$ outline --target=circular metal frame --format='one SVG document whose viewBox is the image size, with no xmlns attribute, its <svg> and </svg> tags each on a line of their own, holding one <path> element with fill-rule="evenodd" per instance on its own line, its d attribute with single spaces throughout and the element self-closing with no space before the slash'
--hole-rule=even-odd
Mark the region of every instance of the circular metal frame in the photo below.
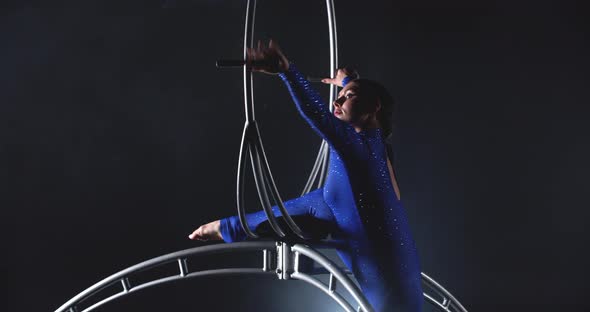
<svg viewBox="0 0 590 312">
<path fill-rule="evenodd" d="M 254 241 L 228 244 L 219 244 L 197 247 L 167 254 L 137 264 L 114 274 L 93 285 L 72 298 L 58 308 L 54 312 L 90 312 L 102 306 L 134 293 L 159 285 L 190 279 L 208 276 L 241 275 L 275 276 L 281 280 L 300 280 L 316 287 L 334 300 L 347 312 L 363 311 L 368 312 L 374 311 L 352 278 L 352 272 L 340 267 L 327 257 L 316 250 L 335 248 L 330 242 L 320 242 L 316 244 L 289 244 L 284 242 L 266 241 Z M 262 263 L 257 267 L 224 268 L 190 271 L 188 264 L 189 259 L 196 257 L 204 257 L 217 254 L 245 252 L 262 251 Z M 422 283 L 429 292 L 424 292 L 424 297 L 431 303 L 442 311 L 453 312 L 466 312 L 465 308 L 445 289 L 430 277 L 422 272 Z M 176 262 L 178 266 L 177 274 L 156 278 L 135 284 L 132 277 Z M 337 285 L 343 285 L 338 289 L 342 289 L 350 294 L 357 309 L 337 291 Z M 311 268 L 307 268 L 301 265 L 301 257 L 306 257 L 318 265 Z M 328 274 L 327 284 L 316 276 Z M 97 303 L 87 304 L 90 298 L 98 298 Z M 112 294 L 112 289 L 118 284 L 119 291 Z"/>
</svg>

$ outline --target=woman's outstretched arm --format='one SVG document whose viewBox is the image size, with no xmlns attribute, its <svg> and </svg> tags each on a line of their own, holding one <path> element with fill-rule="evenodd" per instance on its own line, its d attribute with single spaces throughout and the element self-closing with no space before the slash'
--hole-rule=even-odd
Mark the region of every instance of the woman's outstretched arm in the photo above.
<svg viewBox="0 0 590 312">
<path fill-rule="evenodd" d="M 259 41 L 257 49 L 247 49 L 247 64 L 254 64 L 250 67 L 255 71 L 270 74 L 278 74 L 282 78 L 291 94 L 298 110 L 302 116 L 320 136 L 334 147 L 339 147 L 349 142 L 351 136 L 355 136 L 356 132 L 350 124 L 339 119 L 330 112 L 329 107 L 321 98 L 318 92 L 312 87 L 310 83 L 297 69 L 295 65 L 288 60 L 276 43 L 270 40 L 267 48 Z M 342 74 L 334 79 L 325 78 L 322 82 L 342 86 L 342 80 L 345 76 L 345 71 L 338 71 Z"/>
<path fill-rule="evenodd" d="M 350 124 L 339 119 L 330 112 L 329 107 L 321 98 L 318 92 L 313 88 L 311 84 L 299 71 L 295 65 L 290 63 L 288 70 L 279 74 L 286 85 L 295 103 L 298 110 L 307 123 L 325 140 L 333 146 L 338 148 L 350 141 L 351 136 L 355 136 L 356 132 Z"/>
</svg>

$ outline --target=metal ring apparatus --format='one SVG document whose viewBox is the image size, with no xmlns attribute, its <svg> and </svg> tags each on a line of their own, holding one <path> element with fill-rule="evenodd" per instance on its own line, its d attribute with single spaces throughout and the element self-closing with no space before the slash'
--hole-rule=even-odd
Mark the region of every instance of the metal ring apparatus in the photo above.
<svg viewBox="0 0 590 312">
<path fill-rule="evenodd" d="M 346 312 L 373 312 L 374 310 L 351 277 L 352 273 L 345 268 L 341 268 L 315 249 L 335 249 L 339 243 L 335 241 L 295 242 L 259 240 L 257 241 L 210 245 L 183 250 L 151 259 L 125 269 L 106 278 L 73 297 L 54 312 L 90 312 L 103 305 L 132 293 L 158 285 L 185 279 L 216 275 L 275 275 L 281 280 L 295 279 L 303 281 L 317 287 L 339 304 Z M 243 66 L 245 110 L 246 119 L 241 140 L 236 189 L 238 214 L 242 226 L 248 236 L 254 238 L 260 237 L 251 230 L 245 220 L 244 197 L 244 175 L 247 158 L 250 158 L 259 199 L 268 218 L 269 225 L 278 237 L 285 238 L 290 232 L 301 239 L 308 238 L 288 214 L 273 178 L 263 146 L 258 126 L 254 117 L 254 102 L 252 73 L 247 66 Z M 222 268 L 190 272 L 187 264 L 190 258 L 222 253 L 233 253 L 247 251 L 262 251 L 262 265 L 256 268 L 251 267 L 237 268 Z M 428 275 L 421 273 L 425 300 L 441 311 L 454 312 L 468 312 L 453 295 Z M 329 147 L 326 142 L 322 141 L 316 160 L 302 194 L 309 193 L 315 183 L 320 188 L 326 180 Z M 332 75 L 338 67 L 337 38 L 335 13 L 333 0 L 326 0 L 330 35 L 330 67 L 329 71 Z M 131 275 L 151 270 L 174 262 L 178 263 L 178 274 L 152 280 L 135 285 Z M 246 12 L 244 43 L 244 61 L 248 46 L 253 46 L 253 35 L 256 0 L 248 0 Z M 277 205 L 289 229 L 283 229 L 272 211 L 270 196 Z M 338 284 L 352 296 L 356 308 L 335 290 Z M 302 266 L 302 258 L 306 258 L 319 266 L 310 269 Z M 334 101 L 337 94 L 336 86 L 330 85 L 330 104 Z M 119 283 L 120 291 L 109 296 L 105 290 L 113 288 Z M 328 282 L 325 283 L 315 276 L 328 274 Z M 99 300 L 93 304 L 85 304 L 90 297 Z"/>
</svg>

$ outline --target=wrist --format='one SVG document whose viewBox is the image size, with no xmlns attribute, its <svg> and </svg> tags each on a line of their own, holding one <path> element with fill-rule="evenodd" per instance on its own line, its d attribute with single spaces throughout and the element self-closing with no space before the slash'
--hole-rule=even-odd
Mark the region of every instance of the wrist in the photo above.
<svg viewBox="0 0 590 312">
<path fill-rule="evenodd" d="M 278 72 L 278 74 L 285 74 L 289 72 L 292 65 L 293 64 L 289 61 L 287 61 L 281 64 L 283 65 L 278 68 L 280 68 Z"/>
<path fill-rule="evenodd" d="M 350 81 L 354 80 L 354 78 L 350 76 L 346 76 L 342 79 L 341 83 L 342 87 L 345 87 Z"/>
</svg>

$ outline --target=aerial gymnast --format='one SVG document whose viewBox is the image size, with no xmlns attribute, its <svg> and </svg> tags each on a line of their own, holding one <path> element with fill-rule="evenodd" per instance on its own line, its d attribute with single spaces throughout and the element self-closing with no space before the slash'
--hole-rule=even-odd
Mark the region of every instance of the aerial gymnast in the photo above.
<svg viewBox="0 0 590 312">
<path fill-rule="evenodd" d="M 252 71 L 279 75 L 287 87 L 301 115 L 330 146 L 330 158 L 328 172 L 324 186 L 300 197 L 283 202 L 290 216 L 311 218 L 328 227 L 332 239 L 346 242 L 337 251 L 344 264 L 352 271 L 362 290 L 376 312 L 394 311 L 415 312 L 421 311 L 423 301 L 421 283 L 421 273 L 418 254 L 400 198 L 400 194 L 391 162 L 392 150 L 385 140 L 392 132 L 393 99 L 381 84 L 367 79 L 354 79 L 348 69 L 339 69 L 335 78 L 326 78 L 321 81 L 343 87 L 334 103 L 334 109 L 332 113 L 306 79 L 286 57 L 276 43 L 271 40 L 267 47 L 259 41 L 258 46 L 247 50 L 247 62 Z M 202 225 L 188 236 L 194 240 L 223 240 L 228 243 L 245 240 L 247 236 L 236 215 Z M 251 228 L 256 230 L 268 219 L 263 211 L 246 214 L 246 221 Z M 275 216 L 281 217 L 280 211 L 274 206 Z"/>
</svg>

